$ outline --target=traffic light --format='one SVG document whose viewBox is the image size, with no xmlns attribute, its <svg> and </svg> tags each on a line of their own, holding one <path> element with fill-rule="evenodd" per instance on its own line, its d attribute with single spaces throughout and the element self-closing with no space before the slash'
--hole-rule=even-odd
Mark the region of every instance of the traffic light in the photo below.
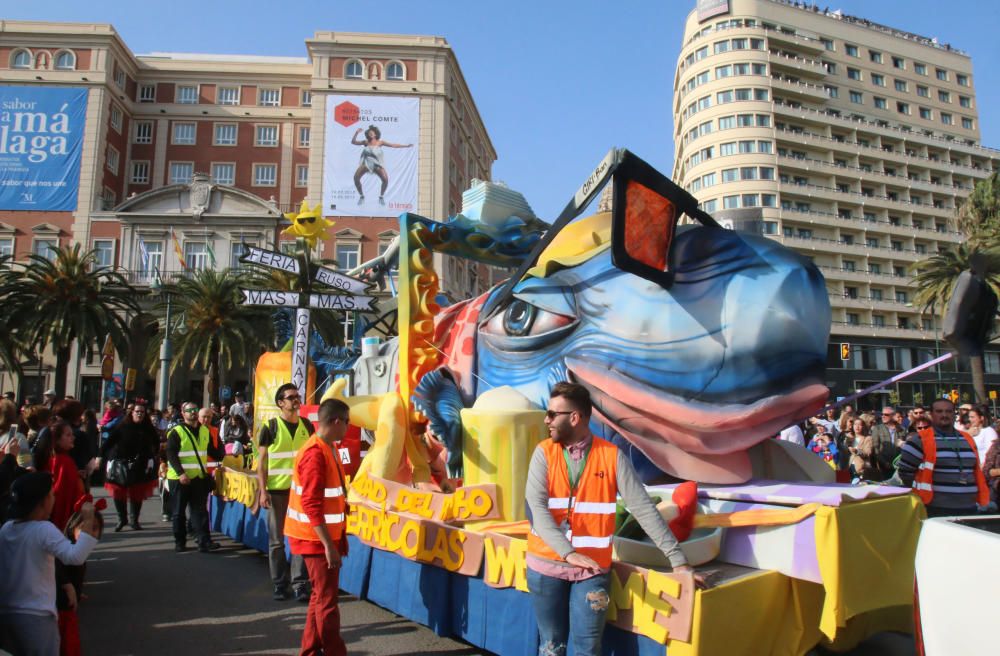
<svg viewBox="0 0 1000 656">
<path fill-rule="evenodd" d="M 851 359 L 851 343 L 840 343 L 840 356 L 842 361 L 847 361 Z"/>
</svg>

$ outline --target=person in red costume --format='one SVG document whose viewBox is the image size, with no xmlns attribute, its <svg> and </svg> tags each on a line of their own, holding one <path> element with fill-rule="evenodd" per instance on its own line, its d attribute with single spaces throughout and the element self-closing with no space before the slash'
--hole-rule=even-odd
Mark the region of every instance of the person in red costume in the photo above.
<svg viewBox="0 0 1000 656">
<path fill-rule="evenodd" d="M 74 434 L 71 425 L 62 420 L 56 420 L 47 429 L 40 432 L 34 451 L 35 463 L 35 470 L 47 472 L 52 475 L 55 500 L 50 520 L 63 532 L 76 503 L 85 493 L 76 465 L 70 454 L 74 444 Z"/>
</svg>

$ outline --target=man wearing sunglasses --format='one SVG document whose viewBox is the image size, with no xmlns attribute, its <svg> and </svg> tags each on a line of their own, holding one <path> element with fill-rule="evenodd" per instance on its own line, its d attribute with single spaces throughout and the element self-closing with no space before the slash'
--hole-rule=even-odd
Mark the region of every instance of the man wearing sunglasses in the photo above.
<svg viewBox="0 0 1000 656">
<path fill-rule="evenodd" d="M 601 640 L 609 598 L 609 578 L 617 499 L 619 494 L 637 521 L 670 562 L 674 572 L 692 573 L 698 586 L 704 585 L 704 577 L 692 570 L 670 529 L 656 509 L 628 459 L 615 445 L 592 434 L 589 427 L 592 405 L 588 389 L 576 384 L 561 381 L 552 387 L 545 420 L 550 436 L 536 447 L 529 466 L 526 494 L 531 526 L 527 547 L 527 579 L 537 620 L 540 640 L 540 653 L 565 653 L 571 640 L 576 654 L 601 654 Z"/>
<path fill-rule="evenodd" d="M 192 402 L 185 402 L 181 409 L 183 421 L 168 431 L 166 453 L 168 466 L 167 481 L 170 496 L 173 500 L 173 530 L 176 552 L 187 551 L 187 509 L 190 508 L 191 522 L 201 552 L 210 552 L 219 548 L 219 544 L 211 540 L 208 520 L 207 503 L 213 482 L 205 464 L 210 455 L 220 461 L 225 453 L 212 445 L 208 428 L 200 424 L 198 417 L 199 407 Z"/>
<path fill-rule="evenodd" d="M 290 582 L 298 602 L 309 603 L 309 576 L 301 555 L 293 554 L 290 563 L 286 557 L 285 548 L 284 529 L 296 453 L 306 442 L 315 429 L 308 420 L 298 415 L 302 400 L 295 384 L 287 383 L 280 386 L 275 395 L 275 402 L 281 414 L 264 423 L 257 435 L 258 447 L 258 467 L 259 501 L 260 507 L 268 510 L 269 556 L 270 574 L 274 588 L 273 595 L 274 600 L 281 601 L 288 599 Z"/>
</svg>

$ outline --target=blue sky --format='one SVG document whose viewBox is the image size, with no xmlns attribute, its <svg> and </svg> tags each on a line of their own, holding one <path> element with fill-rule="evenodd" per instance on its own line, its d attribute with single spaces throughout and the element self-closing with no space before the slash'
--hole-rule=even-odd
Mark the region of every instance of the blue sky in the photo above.
<svg viewBox="0 0 1000 656">
<path fill-rule="evenodd" d="M 493 175 L 524 194 L 539 216 L 552 221 L 610 146 L 625 146 L 669 175 L 673 156 L 671 104 L 672 80 L 685 18 L 696 0 L 597 1 L 509 0 L 500 3 L 384 0 L 380 2 L 224 0 L 170 0 L 153 3 L 64 0 L 28 3 L 2 0 L 0 14 L 9 19 L 110 22 L 136 54 L 163 51 L 305 56 L 304 40 L 319 30 L 431 34 L 445 37 L 453 47 L 499 156 Z M 983 145 L 1000 148 L 1000 116 L 995 108 L 1000 100 L 1000 40 L 995 33 L 1000 22 L 1000 3 L 981 0 L 843 0 L 828 7 L 950 43 L 972 55 Z"/>
</svg>

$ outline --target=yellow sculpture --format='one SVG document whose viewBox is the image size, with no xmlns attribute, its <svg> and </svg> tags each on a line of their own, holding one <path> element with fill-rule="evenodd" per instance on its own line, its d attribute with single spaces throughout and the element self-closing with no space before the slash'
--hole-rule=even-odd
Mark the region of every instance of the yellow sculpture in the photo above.
<svg viewBox="0 0 1000 656">
<path fill-rule="evenodd" d="M 317 240 L 321 238 L 324 232 L 335 225 L 335 222 L 327 220 L 321 214 L 321 203 L 312 208 L 309 207 L 307 200 L 303 200 L 298 214 L 286 212 L 285 217 L 291 221 L 291 225 L 282 232 L 283 235 L 305 238 L 310 248 L 315 247 Z"/>
</svg>

